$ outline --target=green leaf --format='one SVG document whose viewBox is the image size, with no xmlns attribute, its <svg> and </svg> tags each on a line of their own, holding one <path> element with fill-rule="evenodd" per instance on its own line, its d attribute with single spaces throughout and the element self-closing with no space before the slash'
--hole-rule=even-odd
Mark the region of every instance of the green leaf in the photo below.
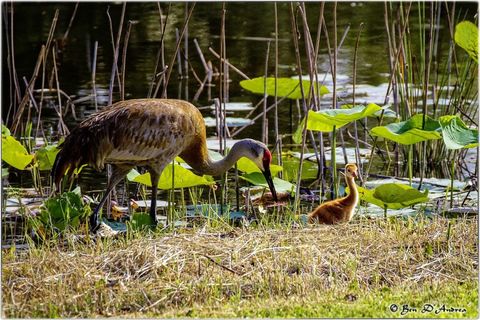
<svg viewBox="0 0 480 320">
<path fill-rule="evenodd" d="M 373 103 L 371 103 L 366 106 L 360 105 L 351 108 L 335 109 L 327 109 L 315 112 L 316 111 L 309 110 L 308 116 L 307 129 L 309 130 L 325 132 L 332 132 L 334 127 L 338 129 L 351 122 L 370 116 L 388 106 L 383 107 L 383 108 Z M 293 139 L 295 143 L 300 143 L 302 139 L 302 133 L 305 122 L 304 118 L 293 135 Z"/>
<path fill-rule="evenodd" d="M 300 86 L 300 82 L 298 79 L 290 78 L 277 78 L 277 97 L 286 97 L 290 99 L 302 99 L 302 92 Z M 265 92 L 265 77 L 257 77 L 257 78 L 246 80 L 241 81 L 240 84 L 241 87 L 249 91 L 254 93 L 263 95 Z M 275 77 L 266 77 L 266 94 L 269 96 L 275 96 Z M 306 80 L 302 80 L 303 91 L 305 95 L 305 98 L 308 98 L 310 87 L 310 81 Z M 319 85 L 320 91 L 320 95 L 324 95 L 330 91 L 324 86 Z M 317 91 L 316 85 L 314 86 L 315 93 Z"/>
<path fill-rule="evenodd" d="M 371 134 L 375 136 L 379 136 L 404 145 L 409 145 L 428 140 L 440 139 L 441 137 L 440 131 L 441 127 L 439 122 L 427 116 L 425 118 L 425 126 L 423 130 L 422 129 L 423 114 L 418 114 L 411 117 L 409 120 L 395 123 L 392 123 L 385 126 L 378 126 L 371 129 Z"/>
<path fill-rule="evenodd" d="M 442 133 L 443 139 L 445 144 L 448 149 L 470 148 L 478 146 L 479 142 L 479 134 L 478 129 L 472 129 L 468 128 L 464 122 L 457 116 L 446 115 L 439 118 L 439 121 L 442 128 Z"/>
<path fill-rule="evenodd" d="M 23 170 L 31 163 L 34 157 L 33 155 L 28 154 L 24 146 L 12 136 L 8 135 L 6 136 L 2 136 L 2 160 L 14 167 L 18 169 Z"/>
<path fill-rule="evenodd" d="M 383 110 L 383 117 L 386 118 L 397 118 L 397 114 L 392 110 L 389 108 L 392 106 L 388 105 L 384 105 L 386 106 L 381 107 L 381 109 L 368 116 L 375 117 L 380 117 L 380 116 Z M 346 104 L 341 107 L 343 109 L 349 109 L 353 108 L 353 105 L 351 104 Z"/>
<path fill-rule="evenodd" d="M 200 177 L 189 170 L 179 165 L 175 164 L 174 166 L 174 170 L 172 170 L 172 164 L 169 164 L 163 171 L 159 181 L 158 188 L 163 190 L 167 190 L 172 189 L 172 171 L 174 171 L 174 188 L 185 188 L 202 185 L 211 185 L 215 183 L 213 178 L 205 175 Z M 137 182 L 151 187 L 151 179 L 149 173 L 140 174 L 133 168 L 127 175 L 127 179 L 130 181 Z"/>
<path fill-rule="evenodd" d="M 259 172 L 261 173 L 261 171 L 255 163 L 251 160 L 245 157 L 243 157 L 238 160 L 237 165 L 237 169 L 241 171 L 246 173 Z M 270 164 L 270 169 L 272 176 L 277 174 L 277 173 L 282 171 L 282 167 L 274 164 Z"/>
<path fill-rule="evenodd" d="M 261 171 L 255 163 L 249 159 L 245 157 L 241 157 L 237 162 L 237 169 L 240 171 L 247 173 L 257 172 L 261 172 Z M 218 161 L 224 158 L 223 157 L 219 152 L 218 152 L 210 150 L 208 150 L 209 155 L 213 161 Z M 280 166 L 271 163 L 270 167 L 271 175 L 275 175 L 284 169 Z"/>
<path fill-rule="evenodd" d="M 133 213 L 133 214 L 129 222 L 127 222 L 128 226 L 133 230 L 142 230 L 151 228 L 153 226 L 153 222 L 149 214 L 137 213 Z"/>
<path fill-rule="evenodd" d="M 9 136 L 11 135 L 10 131 L 6 126 L 2 124 L 2 137 Z"/>
<path fill-rule="evenodd" d="M 478 27 L 470 21 L 463 21 L 456 25 L 454 39 L 457 45 L 464 49 L 474 61 L 478 63 Z"/>
<path fill-rule="evenodd" d="M 239 177 L 249 182 L 253 184 L 253 185 L 262 186 L 268 188 L 268 185 L 265 178 L 263 174 L 258 172 L 253 172 L 251 173 L 243 175 Z M 295 186 L 295 185 L 289 182 L 276 177 L 274 177 L 273 180 L 274 185 L 277 192 L 294 192 L 296 187 Z"/>
<path fill-rule="evenodd" d="M 387 183 L 370 190 L 357 186 L 358 191 L 361 199 L 365 201 L 376 205 L 382 208 L 385 208 L 398 210 L 418 203 L 427 202 L 428 200 L 428 190 L 425 190 L 423 193 L 407 185 L 395 183 Z"/>
<path fill-rule="evenodd" d="M 51 170 L 57 154 L 57 153 L 61 150 L 57 148 L 57 145 L 50 145 L 41 148 L 36 151 L 35 155 L 35 159 L 38 164 L 39 168 L 39 170 Z"/>
<path fill-rule="evenodd" d="M 80 223 L 80 219 L 84 219 L 90 214 L 91 210 L 89 206 L 84 203 L 81 195 L 76 192 L 67 192 L 47 199 L 42 205 L 40 209 L 42 210 L 39 218 L 45 227 L 56 227 L 61 231 L 65 230 L 68 226 L 77 227 Z"/>
<path fill-rule="evenodd" d="M 2 179 L 4 178 L 8 178 L 9 174 L 9 172 L 8 168 L 2 167 L 1 169 Z"/>
</svg>

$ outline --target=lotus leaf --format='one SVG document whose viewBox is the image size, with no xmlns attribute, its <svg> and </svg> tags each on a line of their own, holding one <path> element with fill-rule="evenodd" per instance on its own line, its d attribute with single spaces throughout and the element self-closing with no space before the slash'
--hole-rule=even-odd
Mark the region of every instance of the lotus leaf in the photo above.
<svg viewBox="0 0 480 320">
<path fill-rule="evenodd" d="M 454 39 L 457 45 L 464 49 L 474 61 L 478 63 L 478 27 L 470 21 L 463 21 L 456 25 Z"/>
<path fill-rule="evenodd" d="M 441 130 L 440 123 L 436 120 L 433 119 L 428 116 L 425 116 L 425 126 L 422 130 L 423 114 L 418 114 L 411 117 L 409 120 L 395 123 L 392 123 L 385 126 L 378 126 L 371 129 L 371 134 L 375 136 L 379 136 L 404 145 L 409 145 L 428 140 L 440 139 L 441 135 L 440 130 Z"/>
<path fill-rule="evenodd" d="M 57 153 L 61 150 L 57 148 L 57 145 L 51 145 L 40 148 L 36 151 L 35 156 L 35 160 L 39 167 L 39 170 L 51 170 L 57 154 Z"/>
<path fill-rule="evenodd" d="M 34 157 L 33 155 L 30 155 L 22 144 L 12 136 L 8 135 L 2 137 L 2 160 L 14 167 L 18 169 L 23 170 L 31 163 Z"/>
<path fill-rule="evenodd" d="M 423 193 L 407 185 L 396 183 L 388 183 L 381 185 L 374 189 L 367 189 L 357 186 L 359 193 L 361 199 L 369 203 L 371 203 L 383 208 L 393 209 L 398 210 L 418 203 L 427 202 L 428 200 L 428 190 L 425 190 Z M 347 187 L 347 192 L 349 191 Z"/>
<path fill-rule="evenodd" d="M 464 122 L 457 116 L 446 115 L 439 118 L 439 121 L 442 128 L 442 133 L 443 139 L 445 144 L 448 149 L 470 148 L 478 146 L 479 142 L 479 134 L 478 129 L 472 129 L 468 128 Z"/>
<path fill-rule="evenodd" d="M 206 176 L 200 176 L 196 175 L 189 170 L 179 165 L 175 164 L 174 167 L 174 188 L 185 188 L 202 185 L 211 185 L 215 183 L 212 177 Z M 172 164 L 169 164 L 163 171 L 158 184 L 158 188 L 163 190 L 167 190 L 172 189 Z M 137 182 L 151 187 L 151 179 L 149 173 L 140 174 L 134 168 L 127 174 L 127 179 L 130 181 Z"/>
<path fill-rule="evenodd" d="M 251 173 L 243 175 L 239 177 L 255 185 L 264 187 L 268 188 L 268 185 L 263 174 L 262 174 L 258 172 L 253 172 Z M 295 185 L 289 182 L 276 177 L 274 177 L 273 180 L 274 185 L 277 192 L 294 192 L 295 190 Z"/>
<path fill-rule="evenodd" d="M 265 88 L 265 77 L 257 77 L 257 78 L 246 80 L 241 81 L 240 84 L 241 87 L 249 91 L 254 93 L 263 95 L 265 91 L 268 96 L 275 96 L 275 77 L 266 77 L 266 91 Z M 286 97 L 290 99 L 302 99 L 302 92 L 300 88 L 300 83 L 298 79 L 288 78 L 277 78 L 277 96 L 282 97 Z M 302 80 L 303 91 L 306 99 L 308 97 L 310 86 L 310 81 L 306 80 Z M 330 91 L 324 86 L 319 85 L 320 95 L 324 95 Z M 316 85 L 314 86 L 316 93 L 317 91 Z"/>
<path fill-rule="evenodd" d="M 261 172 L 261 171 L 255 163 L 251 160 L 245 157 L 241 157 L 237 162 L 237 169 L 243 172 L 248 173 L 257 172 Z M 208 150 L 209 154 L 212 160 L 217 161 L 218 161 L 224 158 L 223 157 L 220 153 L 214 151 Z M 270 165 L 270 170 L 272 175 L 276 175 L 277 173 L 282 171 L 283 169 L 281 166 L 273 164 Z"/>
<path fill-rule="evenodd" d="M 383 108 L 373 103 L 369 103 L 367 106 L 359 105 L 355 107 L 342 109 L 327 109 L 315 112 L 316 111 L 309 110 L 308 116 L 307 129 L 309 130 L 325 132 L 333 132 L 334 127 L 337 129 L 342 127 L 349 123 L 372 115 L 376 112 L 381 111 Z M 303 119 L 293 136 L 294 143 L 300 143 L 302 139 L 302 131 L 305 123 L 305 119 Z"/>
<path fill-rule="evenodd" d="M 11 134 L 9 129 L 4 125 L 2 125 L 2 137 L 6 136 L 10 136 Z"/>
<path fill-rule="evenodd" d="M 66 192 L 51 198 L 47 199 L 41 207 L 41 211 L 39 218 L 44 227 L 54 227 L 62 231 L 69 227 L 78 227 L 80 223 L 80 219 L 85 219 L 90 214 L 91 210 L 89 206 L 83 202 L 82 198 L 78 191 L 73 191 L 71 192 Z"/>
</svg>

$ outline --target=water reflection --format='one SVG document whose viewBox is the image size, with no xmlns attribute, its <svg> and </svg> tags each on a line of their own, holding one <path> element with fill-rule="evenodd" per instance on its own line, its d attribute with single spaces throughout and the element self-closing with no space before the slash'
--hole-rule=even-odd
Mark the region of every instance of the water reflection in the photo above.
<svg viewBox="0 0 480 320">
<path fill-rule="evenodd" d="M 348 33 L 338 53 L 337 86 L 340 104 L 351 103 L 352 89 L 353 57 L 356 37 L 361 23 L 365 24 L 359 44 L 358 55 L 356 102 L 365 104 L 372 102 L 383 105 L 389 78 L 389 64 L 384 20 L 384 6 L 395 7 L 395 3 L 367 2 L 339 2 L 337 17 L 338 41 L 348 28 Z M 97 104 L 105 106 L 108 100 L 108 90 L 113 58 L 112 38 L 107 11 L 111 17 L 114 37 L 117 33 L 122 7 L 121 2 L 106 2 L 100 3 L 80 2 L 59 63 L 59 81 L 61 89 L 75 100 L 92 94 L 92 65 L 94 43 L 98 42 L 96 78 Z M 175 29 L 182 27 L 190 3 L 145 3 L 129 2 L 126 7 L 125 28 L 127 21 L 134 21 L 127 50 L 125 79 L 126 98 L 147 97 L 155 69 L 155 65 L 162 35 L 161 21 L 168 21 L 164 37 L 166 64 L 170 60 L 175 48 Z M 230 62 L 252 78 L 263 75 L 267 42 L 275 37 L 274 2 L 228 2 L 226 6 L 226 51 Z M 46 42 L 55 11 L 59 9 L 59 16 L 54 37 L 61 38 L 67 29 L 76 3 L 14 3 L 14 43 L 16 67 L 19 78 L 30 78 L 41 45 Z M 188 30 L 188 52 L 182 52 L 181 56 L 187 56 L 190 69 L 188 81 L 179 79 L 177 69 L 173 70 L 168 92 L 169 97 L 191 100 L 199 85 L 193 74 L 193 69 L 201 80 L 206 75 L 192 40 L 197 39 L 200 47 L 207 60 L 218 70 L 219 62 L 209 51 L 209 46 L 219 53 L 222 3 L 196 3 Z M 291 29 L 290 2 L 278 3 L 279 33 L 279 77 L 290 77 L 296 74 L 295 66 L 296 62 Z M 292 101 L 286 101 L 279 106 L 279 117 L 282 133 L 287 134 L 296 129 L 299 108 Z M 231 101 L 257 103 L 260 98 L 245 91 L 237 84 L 243 79 L 230 68 L 229 96 Z M 320 79 L 332 90 L 331 64 L 324 36 L 322 35 L 318 61 Z M 320 4 L 308 2 L 305 6 L 312 37 L 316 36 Z M 440 57 L 447 56 L 448 37 L 447 19 L 442 19 L 440 28 L 439 51 Z M 329 41 L 333 47 L 333 3 L 325 3 L 325 19 L 329 34 Z M 252 137 L 259 139 L 263 122 L 257 121 L 234 138 Z M 79 119 L 95 111 L 92 98 L 77 104 L 76 113 Z M 418 14 L 412 13 L 410 17 L 412 44 L 418 39 Z M 46 110 L 44 128 L 56 129 L 55 114 Z M 457 3 L 460 12 L 476 12 L 476 3 Z M 9 81 L 3 81 L 4 94 L 2 100 L 4 106 L 10 106 Z M 198 106 L 208 106 L 212 104 L 205 89 L 198 99 Z M 273 41 L 270 50 L 268 75 L 273 77 L 274 69 Z M 331 108 L 332 94 L 322 97 L 321 107 Z M 214 79 L 211 97 L 218 97 L 218 79 Z M 66 124 L 72 128 L 77 121 L 69 114 L 66 118 Z M 4 67 L 3 79 L 9 79 L 8 70 Z M 114 87 L 114 100 L 118 100 L 118 87 Z M 267 116 L 273 129 L 273 112 Z M 4 119 L 8 110 L 4 107 L 1 115 Z M 300 34 L 300 42 L 303 49 L 304 35 Z M 210 110 L 204 109 L 204 116 L 210 115 Z M 4 54 L 2 63 L 6 65 L 7 55 Z M 210 128 L 208 133 L 213 135 L 216 129 Z M 273 130 L 270 130 L 270 141 L 273 141 Z M 245 116 L 235 112 L 232 116 Z M 305 51 L 300 54 L 305 59 Z"/>
</svg>

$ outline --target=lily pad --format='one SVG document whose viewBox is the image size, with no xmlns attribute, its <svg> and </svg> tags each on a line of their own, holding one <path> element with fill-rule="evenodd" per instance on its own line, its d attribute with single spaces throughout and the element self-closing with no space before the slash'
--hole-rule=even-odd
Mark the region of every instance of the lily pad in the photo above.
<svg viewBox="0 0 480 320">
<path fill-rule="evenodd" d="M 2 137 L 10 136 L 11 134 L 9 129 L 4 125 L 2 125 Z"/>
<path fill-rule="evenodd" d="M 427 202 L 428 200 L 428 190 L 425 190 L 423 193 L 407 185 L 395 183 L 388 183 L 381 185 L 374 189 L 367 189 L 357 186 L 359 192 L 360 198 L 365 201 L 376 205 L 382 208 L 394 209 L 397 210 L 420 203 Z"/>
<path fill-rule="evenodd" d="M 468 128 L 464 122 L 457 116 L 446 115 L 439 118 L 440 125 L 442 129 L 442 133 L 443 139 L 445 144 L 448 149 L 470 148 L 478 146 L 479 142 L 479 134 L 478 129 L 472 129 Z"/>
<path fill-rule="evenodd" d="M 40 170 L 51 170 L 53 166 L 57 153 L 61 150 L 57 148 L 57 145 L 51 145 L 40 148 L 36 151 L 35 156 L 35 161 L 38 165 Z"/>
<path fill-rule="evenodd" d="M 338 129 L 349 123 L 372 115 L 376 112 L 381 111 L 383 108 L 373 103 L 371 103 L 366 106 L 360 105 L 352 108 L 340 109 L 327 109 L 315 112 L 315 111 L 310 110 L 308 114 L 307 129 L 310 130 L 324 132 L 332 132 L 334 128 Z M 300 143 L 302 138 L 302 133 L 305 121 L 305 119 L 303 119 L 293 136 L 294 143 Z"/>
<path fill-rule="evenodd" d="M 241 157 L 237 162 L 237 169 L 240 171 L 247 173 L 257 172 L 261 172 L 261 171 L 255 163 L 251 160 L 245 157 Z M 209 155 L 212 160 L 217 161 L 221 160 L 223 157 L 219 152 L 208 150 Z M 273 164 L 270 165 L 270 170 L 272 175 L 276 175 L 277 173 L 282 171 L 283 169 L 281 166 Z"/>
<path fill-rule="evenodd" d="M 69 227 L 78 227 L 81 220 L 85 219 L 90 214 L 91 210 L 88 204 L 85 204 L 78 190 L 74 190 L 74 191 L 61 194 L 50 198 L 45 201 L 41 207 L 41 212 L 38 219 L 44 227 L 49 228 L 54 227 L 62 231 Z"/>
<path fill-rule="evenodd" d="M 239 177 L 257 186 L 262 186 L 268 188 L 268 185 L 262 173 L 257 172 L 253 172 L 251 173 L 243 175 Z M 273 179 L 274 186 L 277 193 L 282 192 L 294 192 L 295 190 L 295 185 L 289 182 L 279 178 L 275 177 Z"/>
<path fill-rule="evenodd" d="M 2 134 L 2 160 L 8 164 L 20 170 L 24 170 L 33 160 L 34 156 L 29 154 L 24 146 L 17 140 L 12 136 L 8 135 L 4 136 Z"/>
<path fill-rule="evenodd" d="M 169 164 L 163 171 L 158 184 L 158 188 L 163 190 L 167 190 L 172 189 L 172 171 L 174 171 L 174 184 L 173 188 L 185 188 L 202 185 L 211 185 L 215 183 L 212 177 L 206 176 L 200 176 L 196 175 L 189 170 L 179 165 L 175 164 L 174 166 L 174 170 L 172 170 L 172 164 Z M 150 174 L 148 173 L 141 174 L 133 168 L 127 175 L 127 179 L 130 181 L 137 182 L 151 187 L 151 181 Z"/>
<path fill-rule="evenodd" d="M 257 172 L 261 172 L 261 171 L 255 163 L 249 159 L 244 157 L 243 157 L 238 160 L 237 165 L 237 169 L 243 172 L 248 173 Z M 272 175 L 272 176 L 277 174 L 277 173 L 282 171 L 282 167 L 278 165 L 272 164 L 270 164 L 270 171 Z"/>
<path fill-rule="evenodd" d="M 252 79 L 240 81 L 240 85 L 241 87 L 251 92 L 262 95 L 266 92 L 267 96 L 275 96 L 275 77 L 266 77 L 266 91 L 265 88 L 265 77 L 258 77 Z M 286 97 L 290 99 L 302 99 L 302 92 L 300 88 L 300 82 L 298 79 L 288 78 L 277 78 L 277 97 Z M 310 86 L 310 81 L 306 80 L 302 80 L 303 91 L 306 99 L 308 97 Z M 324 86 L 319 85 L 320 91 L 320 95 L 324 95 L 330 91 Z M 318 89 L 314 86 L 316 93 Z"/>
<path fill-rule="evenodd" d="M 423 114 L 418 114 L 411 117 L 409 120 L 395 123 L 392 123 L 385 126 L 378 126 L 371 129 L 371 135 L 377 136 L 385 138 L 404 145 L 409 145 L 428 140 L 441 139 L 441 129 L 439 121 L 433 119 L 428 116 L 425 116 L 425 127 L 422 129 Z"/>
<path fill-rule="evenodd" d="M 473 23 L 469 21 L 463 21 L 456 25 L 454 39 L 456 44 L 465 50 L 474 61 L 478 63 L 478 27 Z"/>
</svg>

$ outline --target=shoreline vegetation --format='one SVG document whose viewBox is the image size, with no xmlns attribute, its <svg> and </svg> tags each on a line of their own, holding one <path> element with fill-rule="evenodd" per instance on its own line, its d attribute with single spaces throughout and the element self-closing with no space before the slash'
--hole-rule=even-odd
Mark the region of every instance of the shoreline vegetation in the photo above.
<svg viewBox="0 0 480 320">
<path fill-rule="evenodd" d="M 65 247 L 61 247 L 54 241 L 25 250 L 11 248 L 2 254 L 3 316 L 16 318 L 29 317 L 178 317 L 397 317 L 457 317 L 478 318 L 478 217 L 470 218 L 458 218 L 452 225 L 447 218 L 368 219 L 356 217 L 350 224 L 331 226 L 301 226 L 270 228 L 263 227 L 237 228 L 184 229 L 174 233 L 159 233 L 137 232 L 115 239 L 100 239 L 82 242 L 74 234 L 66 235 Z M 431 312 L 420 312 L 429 305 L 433 306 Z"/>
</svg>

